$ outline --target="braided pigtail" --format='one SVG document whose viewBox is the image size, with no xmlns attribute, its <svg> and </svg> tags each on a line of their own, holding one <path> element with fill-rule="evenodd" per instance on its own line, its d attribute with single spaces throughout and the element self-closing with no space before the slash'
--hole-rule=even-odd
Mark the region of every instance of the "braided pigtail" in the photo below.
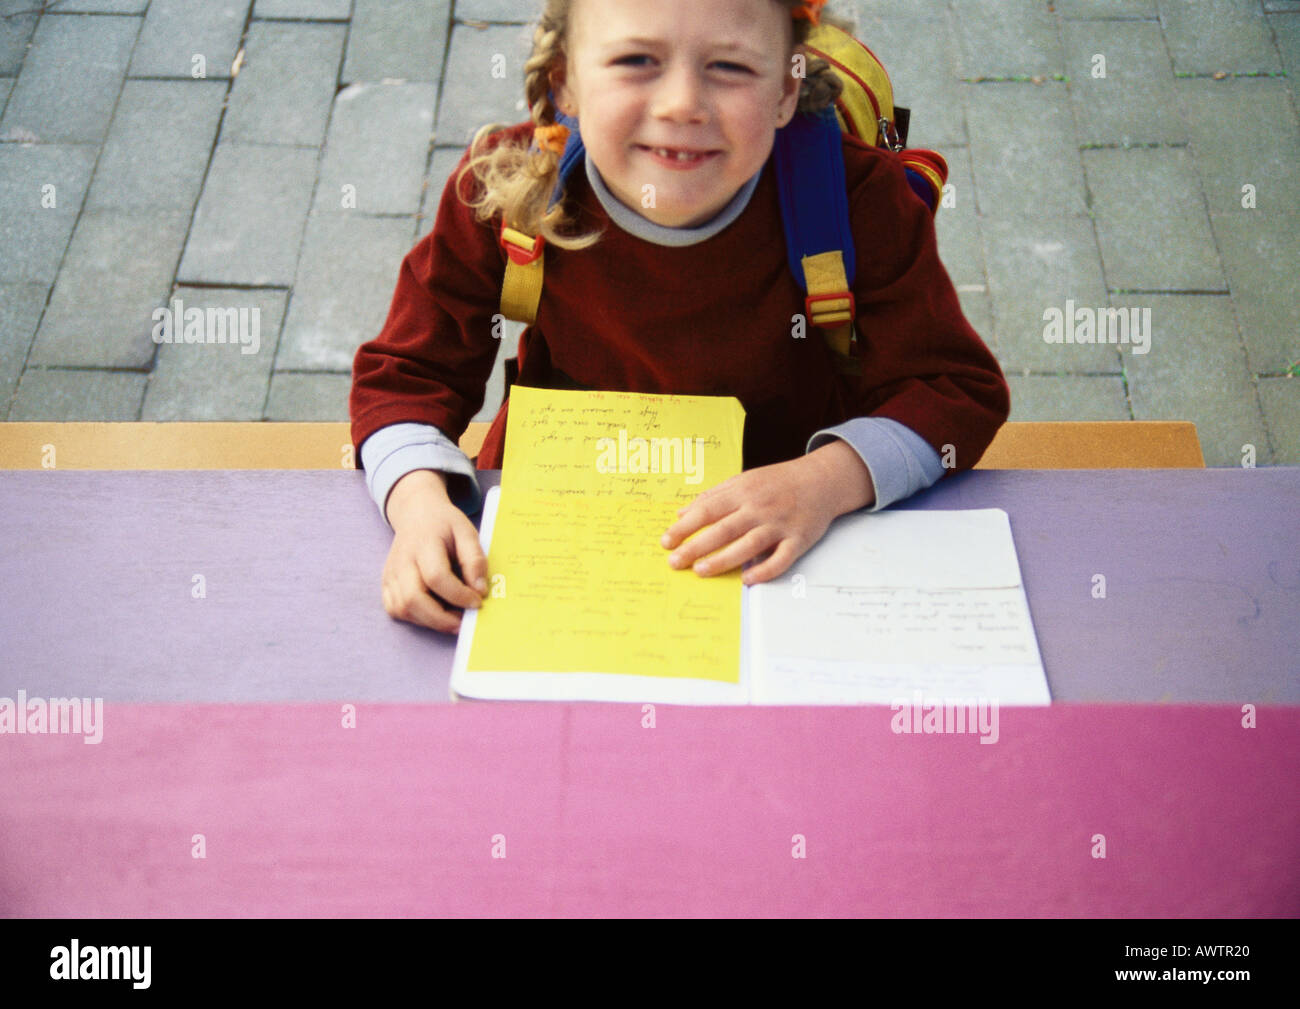
<svg viewBox="0 0 1300 1009">
<path fill-rule="evenodd" d="M 510 124 L 494 123 L 478 129 L 470 146 L 471 155 L 457 182 L 471 171 L 480 184 L 476 198 L 464 201 L 476 210 L 477 220 L 490 221 L 498 212 L 511 227 L 530 235 L 542 235 L 548 244 L 567 249 L 584 249 L 599 240 L 600 231 L 578 234 L 561 198 L 548 213 L 547 207 L 559 177 L 559 164 L 567 131 L 557 120 L 557 111 L 550 97 L 552 71 L 566 62 L 564 45 L 569 29 L 570 0 L 548 0 L 534 33 L 532 53 L 524 65 L 525 96 L 534 126 L 534 147 L 500 138 L 493 142 L 492 135 Z"/>
<path fill-rule="evenodd" d="M 804 78 L 801 83 L 798 112 L 815 113 L 834 105 L 843 90 L 842 82 L 829 63 L 819 57 L 807 60 Z M 797 46 L 806 43 L 814 25 L 813 21 L 802 15 L 801 9 L 809 6 L 806 0 L 776 0 L 791 11 L 794 29 L 793 43 Z M 828 24 L 854 35 L 855 27 L 852 22 L 829 15 L 819 8 L 823 5 L 813 5 L 818 7 L 819 23 Z"/>
</svg>

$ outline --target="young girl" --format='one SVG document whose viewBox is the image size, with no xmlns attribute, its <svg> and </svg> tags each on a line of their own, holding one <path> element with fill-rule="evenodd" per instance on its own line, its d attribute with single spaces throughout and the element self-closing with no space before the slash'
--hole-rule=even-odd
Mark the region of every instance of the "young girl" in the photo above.
<svg viewBox="0 0 1300 1009">
<path fill-rule="evenodd" d="M 547 0 L 525 71 L 531 123 L 480 129 L 442 196 L 435 228 L 405 257 L 385 329 L 355 355 L 351 430 L 373 497 L 396 533 L 383 572 L 383 605 L 392 616 L 451 633 L 486 591 L 487 565 L 470 519 L 481 505 L 472 465 L 455 443 L 481 405 L 498 347 L 500 299 L 507 254 L 498 241 L 502 221 L 546 243 L 544 283 L 535 321 L 520 338 L 518 382 L 528 386 L 736 396 L 746 409 L 743 473 L 699 495 L 662 536 L 668 563 L 708 577 L 760 559 L 743 573 L 747 584 L 776 578 L 818 541 L 835 517 L 858 508 L 883 508 L 978 460 L 1009 413 L 1009 391 L 996 361 L 966 320 L 938 255 L 931 212 L 911 190 L 896 157 L 845 136 L 843 150 L 857 263 L 853 287 L 862 374 L 842 374 L 817 328 L 798 339 L 791 320 L 805 310 L 805 293 L 788 266 L 772 153 L 776 131 L 800 113 L 832 105 L 841 86 L 825 64 L 793 59 L 826 0 Z M 549 211 L 565 134 L 558 112 L 578 120 L 587 155 Z M 496 416 L 477 461 L 481 468 L 500 468 L 508 401 Z"/>
</svg>

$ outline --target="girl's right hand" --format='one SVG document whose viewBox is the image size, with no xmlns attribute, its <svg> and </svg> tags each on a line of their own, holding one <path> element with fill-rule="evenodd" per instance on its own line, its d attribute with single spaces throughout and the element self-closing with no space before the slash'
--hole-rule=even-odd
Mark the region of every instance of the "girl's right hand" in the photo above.
<svg viewBox="0 0 1300 1009">
<path fill-rule="evenodd" d="M 461 510 L 449 500 L 443 473 L 420 469 L 404 476 L 390 491 L 385 512 L 395 533 L 382 576 L 383 605 L 387 613 L 392 617 L 448 633 L 458 633 L 462 616 L 450 607 L 476 608 L 487 592 L 487 565 L 475 527 Z"/>
</svg>

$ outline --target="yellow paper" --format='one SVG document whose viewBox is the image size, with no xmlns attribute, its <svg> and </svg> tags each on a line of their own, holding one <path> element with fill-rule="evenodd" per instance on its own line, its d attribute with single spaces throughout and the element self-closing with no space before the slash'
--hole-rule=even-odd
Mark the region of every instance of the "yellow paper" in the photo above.
<svg viewBox="0 0 1300 1009">
<path fill-rule="evenodd" d="M 467 672 L 587 672 L 739 682 L 741 581 L 739 571 L 707 578 L 670 568 L 659 538 L 676 519 L 676 511 L 703 491 L 742 471 L 743 409 L 735 398 L 544 390 L 515 385 L 511 392 L 500 501 L 487 559 L 492 592 L 479 609 Z"/>
</svg>

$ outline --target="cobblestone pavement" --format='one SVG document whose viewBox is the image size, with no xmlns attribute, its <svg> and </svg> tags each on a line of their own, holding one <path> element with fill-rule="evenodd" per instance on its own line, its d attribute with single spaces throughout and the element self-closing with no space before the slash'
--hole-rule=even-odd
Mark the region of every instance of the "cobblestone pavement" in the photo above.
<svg viewBox="0 0 1300 1009">
<path fill-rule="evenodd" d="M 352 352 L 381 327 L 402 255 L 429 228 L 445 179 L 478 124 L 523 119 L 522 70 L 539 4 L 529 0 L 65 0 L 0 0 L 0 415 L 10 420 L 344 420 Z M 950 200 L 937 219 L 942 252 L 971 320 L 999 357 L 1013 387 L 1013 420 L 1180 419 L 1195 421 L 1209 465 L 1238 465 L 1251 445 L 1259 463 L 1300 465 L 1300 285 L 1300 136 L 1295 87 L 1300 68 L 1300 1 L 1268 0 L 958 0 L 928 4 L 831 0 L 890 69 L 899 102 L 913 108 L 912 144 L 940 149 L 952 162 Z M 153 310 L 176 302 L 259 320 L 256 345 L 156 344 Z M 1052 312 L 1081 320 L 1112 307 L 1142 324 L 1149 309 L 1149 347 L 1047 342 Z M 480 418 L 491 417 L 500 398 L 499 368 Z"/>
</svg>

